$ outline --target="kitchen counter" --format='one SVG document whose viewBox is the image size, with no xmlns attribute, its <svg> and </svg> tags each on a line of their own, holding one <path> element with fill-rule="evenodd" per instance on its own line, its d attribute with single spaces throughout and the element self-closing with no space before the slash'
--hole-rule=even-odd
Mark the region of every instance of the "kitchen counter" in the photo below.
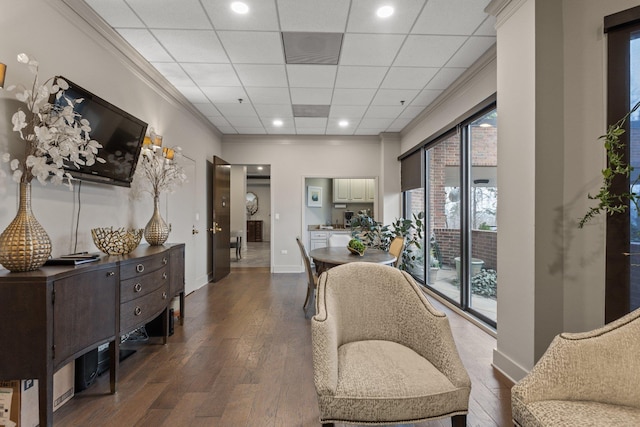
<svg viewBox="0 0 640 427">
<path fill-rule="evenodd" d="M 329 226 L 323 225 L 308 225 L 308 231 L 324 230 L 347 231 L 351 231 L 351 228 L 340 224 L 338 225 L 333 224 Z"/>
</svg>

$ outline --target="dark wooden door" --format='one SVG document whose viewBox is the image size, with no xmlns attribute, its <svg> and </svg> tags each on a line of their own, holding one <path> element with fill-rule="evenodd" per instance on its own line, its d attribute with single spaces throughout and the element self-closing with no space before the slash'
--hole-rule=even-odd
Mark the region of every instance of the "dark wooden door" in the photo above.
<svg viewBox="0 0 640 427">
<path fill-rule="evenodd" d="M 213 225 L 209 230 L 212 236 L 213 275 L 213 281 L 217 282 L 229 274 L 230 270 L 230 169 L 229 163 L 214 155 L 213 186 Z"/>
</svg>

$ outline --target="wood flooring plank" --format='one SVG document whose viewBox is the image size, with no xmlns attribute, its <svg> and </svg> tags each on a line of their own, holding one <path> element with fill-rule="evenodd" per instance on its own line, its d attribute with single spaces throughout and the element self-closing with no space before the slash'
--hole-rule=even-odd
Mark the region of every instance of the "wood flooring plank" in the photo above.
<svg viewBox="0 0 640 427">
<path fill-rule="evenodd" d="M 118 394 L 109 394 L 108 374 L 101 376 L 93 386 L 77 395 L 54 414 L 54 426 L 145 426 L 232 427 L 319 426 L 319 414 L 314 386 L 310 324 L 302 309 L 306 289 L 305 274 L 272 274 L 265 268 L 238 268 L 218 283 L 207 285 L 186 297 L 185 325 L 176 324 L 174 334 L 164 346 L 158 338 L 134 345 L 137 352 L 120 364 Z M 472 388 L 468 426 L 510 426 L 510 384 L 490 366 L 495 340 L 471 323 L 434 301 L 434 306 L 447 313 L 462 360 L 472 379 Z M 443 419 L 403 427 L 450 427 L 450 419 Z"/>
</svg>

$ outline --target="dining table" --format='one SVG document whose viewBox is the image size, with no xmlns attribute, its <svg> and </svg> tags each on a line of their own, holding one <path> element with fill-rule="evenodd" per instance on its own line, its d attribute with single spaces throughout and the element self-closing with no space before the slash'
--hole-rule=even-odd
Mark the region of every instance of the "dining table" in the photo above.
<svg viewBox="0 0 640 427">
<path fill-rule="evenodd" d="M 336 266 L 353 262 L 367 262 L 390 265 L 396 261 L 396 257 L 388 252 L 380 249 L 372 248 L 367 248 L 363 255 L 353 254 L 345 247 L 325 247 L 313 249 L 309 253 L 309 257 L 313 259 L 316 269 L 318 275 L 331 268 Z"/>
</svg>

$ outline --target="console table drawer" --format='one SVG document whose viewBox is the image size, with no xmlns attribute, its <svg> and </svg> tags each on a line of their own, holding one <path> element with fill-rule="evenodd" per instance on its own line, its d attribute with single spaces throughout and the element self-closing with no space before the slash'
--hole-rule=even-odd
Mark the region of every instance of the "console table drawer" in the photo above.
<svg viewBox="0 0 640 427">
<path fill-rule="evenodd" d="M 141 258 L 129 263 L 120 264 L 120 276 L 121 280 L 133 278 L 153 271 L 167 265 L 169 261 L 168 254 L 162 254 L 164 255 Z"/>
<path fill-rule="evenodd" d="M 168 296 L 166 287 L 161 287 L 150 293 L 134 300 L 121 304 L 120 315 L 120 333 L 126 333 L 148 322 L 158 315 L 162 310 L 167 308 L 167 300 Z"/>
<path fill-rule="evenodd" d="M 122 281 L 120 288 L 120 298 L 121 302 L 126 302 L 143 296 L 161 287 L 166 287 L 168 276 L 167 268 L 165 267 L 143 275 Z"/>
</svg>

